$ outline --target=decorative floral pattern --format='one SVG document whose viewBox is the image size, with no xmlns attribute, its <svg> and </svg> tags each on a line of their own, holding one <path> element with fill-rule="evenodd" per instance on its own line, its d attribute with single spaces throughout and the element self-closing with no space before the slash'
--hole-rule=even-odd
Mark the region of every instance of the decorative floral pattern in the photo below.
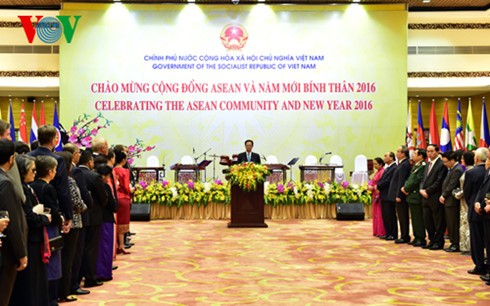
<svg viewBox="0 0 490 306">
<path fill-rule="evenodd" d="M 68 141 L 77 145 L 81 148 L 90 148 L 92 145 L 92 141 L 98 134 L 100 129 L 104 129 L 110 127 L 111 121 L 107 119 L 99 112 L 94 118 L 87 114 L 80 115 L 75 121 L 74 119 L 73 125 L 67 133 L 68 137 L 69 137 Z"/>
<path fill-rule="evenodd" d="M 136 139 L 136 143 L 133 145 L 128 146 L 128 150 L 127 163 L 131 165 L 134 161 L 135 158 L 139 158 L 141 157 L 141 153 L 150 151 L 156 148 L 156 146 L 146 146 L 144 145 L 144 141 L 139 139 Z"/>
</svg>

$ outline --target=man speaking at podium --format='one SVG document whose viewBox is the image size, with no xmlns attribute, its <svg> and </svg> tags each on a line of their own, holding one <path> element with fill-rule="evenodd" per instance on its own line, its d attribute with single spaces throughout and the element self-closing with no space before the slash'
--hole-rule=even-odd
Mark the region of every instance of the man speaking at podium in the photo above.
<svg viewBox="0 0 490 306">
<path fill-rule="evenodd" d="M 245 147 L 246 151 L 239 154 L 237 160 L 238 164 L 240 164 L 246 162 L 253 162 L 256 164 L 261 164 L 260 154 L 254 153 L 253 154 L 252 149 L 254 144 L 253 140 L 250 140 L 250 139 L 245 141 Z"/>
</svg>

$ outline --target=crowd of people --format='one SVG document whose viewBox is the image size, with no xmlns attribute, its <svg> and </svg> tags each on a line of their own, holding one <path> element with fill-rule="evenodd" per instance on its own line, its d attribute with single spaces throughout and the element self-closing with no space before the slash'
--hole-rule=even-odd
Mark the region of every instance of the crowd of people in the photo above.
<svg viewBox="0 0 490 306">
<path fill-rule="evenodd" d="M 117 254 L 126 255 L 133 244 L 129 241 L 132 234 L 129 229 L 132 186 L 127 161 L 127 146 L 117 145 L 111 149 L 104 138 L 94 138 L 91 149 L 81 150 L 75 143 L 64 144 L 62 152 L 53 152 L 59 140 L 57 128 L 48 124 L 38 128 L 37 142 L 30 145 L 11 141 L 8 122 L 0 120 L 0 213 L 0 289 L 0 305 L 56 305 L 77 300 L 76 295 L 89 294 L 88 288 L 99 286 L 113 279 L 113 271 L 118 268 L 113 264 Z"/>
<path fill-rule="evenodd" d="M 488 261 L 490 249 L 490 153 L 488 148 L 479 148 L 474 151 L 447 151 L 440 154 L 438 145 L 430 144 L 427 149 L 417 148 L 410 159 L 408 147 L 400 146 L 395 153 L 386 151 L 383 158 L 378 157 L 374 159 L 373 166 L 376 170 L 368 186 L 373 192 L 373 235 L 385 240 L 392 241 L 397 244 L 407 244 L 432 251 L 443 250 L 450 253 L 469 254 L 475 266 L 468 271 L 469 274 L 479 275 L 486 285 L 490 285 L 490 266 Z M 409 234 L 411 220 L 413 240 Z M 449 245 L 445 248 L 447 238 Z"/>
</svg>

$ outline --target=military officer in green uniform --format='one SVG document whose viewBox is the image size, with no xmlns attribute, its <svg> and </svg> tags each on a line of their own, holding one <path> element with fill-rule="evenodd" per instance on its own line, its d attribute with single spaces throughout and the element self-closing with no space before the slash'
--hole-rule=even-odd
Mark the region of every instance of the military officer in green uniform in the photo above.
<svg viewBox="0 0 490 306">
<path fill-rule="evenodd" d="M 422 182 L 426 165 L 425 161 L 427 157 L 425 149 L 417 148 L 412 158 L 414 165 L 407 180 L 401 190 L 401 191 L 407 195 L 407 202 L 409 205 L 411 215 L 413 232 L 415 239 L 410 243 L 414 246 L 421 247 L 426 245 L 426 238 L 425 227 L 423 219 L 422 197 L 419 192 L 420 188 L 420 183 Z"/>
</svg>

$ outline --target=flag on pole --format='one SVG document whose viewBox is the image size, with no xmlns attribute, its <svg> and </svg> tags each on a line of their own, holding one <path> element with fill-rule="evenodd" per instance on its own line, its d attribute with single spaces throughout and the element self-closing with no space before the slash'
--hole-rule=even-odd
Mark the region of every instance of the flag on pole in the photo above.
<svg viewBox="0 0 490 306">
<path fill-rule="evenodd" d="M 40 120 L 39 122 L 40 126 L 45 125 L 46 125 L 46 122 L 44 108 L 44 103 L 45 102 L 41 101 L 41 107 L 40 116 Z"/>
<path fill-rule="evenodd" d="M 38 127 L 37 120 L 36 105 L 36 101 L 34 100 L 33 104 L 31 122 L 30 141 L 30 143 L 35 142 L 33 141 L 37 140 L 37 133 Z"/>
<path fill-rule="evenodd" d="M 422 117 L 421 110 L 421 103 L 419 99 L 418 104 L 418 118 L 417 137 L 417 148 L 421 148 L 426 149 L 427 147 L 424 130 Z"/>
<path fill-rule="evenodd" d="M 438 145 L 440 142 L 438 130 L 438 126 L 436 117 L 435 106 L 435 102 L 433 98 L 432 100 L 432 104 L 430 116 L 429 135 L 429 143 Z"/>
<path fill-rule="evenodd" d="M 25 114 L 24 103 L 22 100 L 20 117 L 19 130 L 19 141 L 21 141 L 25 143 L 28 143 L 27 134 L 26 117 Z"/>
<path fill-rule="evenodd" d="M 474 125 L 472 112 L 471 105 L 471 98 L 469 98 L 468 110 L 466 124 L 466 131 L 465 144 L 466 150 L 471 151 L 476 149 L 476 138 L 474 130 Z"/>
<path fill-rule="evenodd" d="M 484 98 L 483 97 L 482 108 L 481 122 L 480 129 L 480 138 L 479 147 L 483 147 L 488 148 L 490 143 L 490 134 L 488 125 L 488 121 L 486 111 L 486 107 Z"/>
<path fill-rule="evenodd" d="M 463 129 L 463 125 L 461 107 L 461 103 L 460 98 L 458 98 L 458 102 L 456 118 L 456 123 L 455 142 L 454 149 L 457 150 L 464 150 L 464 142 Z"/>
<path fill-rule="evenodd" d="M 54 150 L 57 152 L 62 151 L 62 146 L 60 129 L 59 120 L 57 109 L 57 104 L 55 101 L 54 109 L 54 113 L 53 126 L 57 129 L 58 137 L 58 142 Z"/>
<path fill-rule="evenodd" d="M 441 131 L 440 144 L 440 148 L 443 153 L 447 151 L 452 150 L 451 136 L 450 131 L 449 119 L 448 110 L 448 103 L 447 98 L 445 102 L 443 117 L 442 120 Z"/>
<path fill-rule="evenodd" d="M 409 101 L 408 108 L 407 120 L 406 131 L 406 145 L 409 151 L 410 155 L 410 157 L 412 157 L 414 153 L 415 147 L 414 148 L 413 133 L 412 123 L 411 121 L 412 119 L 411 104 Z"/>
<path fill-rule="evenodd" d="M 9 114 L 8 114 L 10 126 L 10 133 L 11 139 L 12 141 L 16 141 L 15 130 L 15 126 L 12 107 L 12 102 L 10 99 L 9 108 Z"/>
</svg>

